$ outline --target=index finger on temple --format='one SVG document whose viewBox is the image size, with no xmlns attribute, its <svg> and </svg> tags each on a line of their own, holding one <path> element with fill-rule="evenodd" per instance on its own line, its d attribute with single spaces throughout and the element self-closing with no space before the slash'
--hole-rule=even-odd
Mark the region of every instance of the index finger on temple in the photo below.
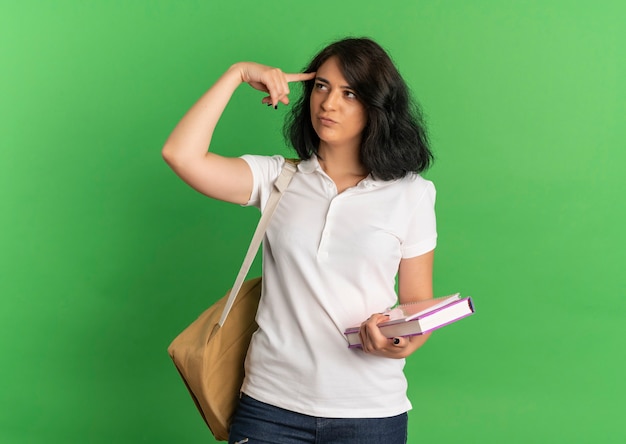
<svg viewBox="0 0 626 444">
<path fill-rule="evenodd" d="M 310 72 L 312 73 L 298 73 L 286 74 L 286 78 L 288 82 L 294 82 L 310 80 L 314 78 L 315 78 L 316 73 L 314 72 Z"/>
</svg>

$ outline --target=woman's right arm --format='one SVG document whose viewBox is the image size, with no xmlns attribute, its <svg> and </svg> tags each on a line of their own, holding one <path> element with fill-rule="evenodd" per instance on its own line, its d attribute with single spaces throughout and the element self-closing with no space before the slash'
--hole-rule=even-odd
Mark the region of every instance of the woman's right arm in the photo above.
<svg viewBox="0 0 626 444">
<path fill-rule="evenodd" d="M 212 198 L 239 204 L 244 204 L 248 202 L 252 189 L 252 174 L 246 162 L 239 158 L 228 158 L 207 151 L 217 123 L 233 93 L 241 83 L 248 83 L 253 87 L 268 94 L 261 102 L 275 107 L 279 103 L 288 104 L 289 87 L 287 82 L 313 79 L 315 73 L 301 74 L 285 74 L 279 69 L 248 62 L 242 62 L 231 66 L 218 80 L 189 110 L 173 130 L 162 149 L 163 158 L 179 177 L 196 190 Z"/>
</svg>

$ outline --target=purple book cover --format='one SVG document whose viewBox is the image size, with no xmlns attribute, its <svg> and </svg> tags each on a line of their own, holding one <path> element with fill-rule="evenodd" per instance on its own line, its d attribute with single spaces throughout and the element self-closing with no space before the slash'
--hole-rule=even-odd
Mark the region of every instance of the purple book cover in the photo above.
<svg viewBox="0 0 626 444">
<path fill-rule="evenodd" d="M 387 337 L 400 336 L 410 336 L 423 334 L 437 329 L 457 321 L 474 313 L 474 306 L 471 297 L 460 298 L 459 293 L 453 296 L 434 299 L 427 301 L 403 305 L 387 311 L 391 319 L 378 325 L 383 332 L 389 326 L 395 334 Z M 358 335 L 360 324 L 344 330 L 349 342 L 349 348 L 360 347 L 360 342 Z M 425 309 L 424 305 L 431 305 Z"/>
</svg>

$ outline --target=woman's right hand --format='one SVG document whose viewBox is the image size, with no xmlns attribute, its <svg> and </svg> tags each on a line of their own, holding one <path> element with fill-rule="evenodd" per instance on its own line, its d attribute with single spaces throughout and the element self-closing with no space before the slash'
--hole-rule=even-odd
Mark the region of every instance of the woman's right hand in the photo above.
<svg viewBox="0 0 626 444">
<path fill-rule="evenodd" d="M 262 103 L 276 107 L 278 103 L 289 104 L 289 100 L 288 96 L 290 92 L 289 83 L 294 82 L 310 80 L 315 77 L 315 73 L 284 73 L 281 69 L 251 62 L 241 62 L 236 65 L 241 75 L 241 80 L 257 90 L 267 93 L 268 95 L 262 99 Z"/>
<path fill-rule="evenodd" d="M 246 162 L 240 158 L 229 158 L 208 151 L 216 125 L 233 93 L 242 82 L 248 83 L 254 88 L 268 94 L 261 102 L 276 107 L 279 103 L 288 104 L 289 82 L 309 80 L 314 78 L 315 73 L 286 74 L 279 69 L 251 62 L 240 62 L 231 66 L 203 96 L 188 111 L 171 133 L 162 150 L 163 157 L 177 175 L 192 187 L 207 196 L 224 201 L 242 204 L 248 202 L 252 189 L 252 174 Z"/>
</svg>

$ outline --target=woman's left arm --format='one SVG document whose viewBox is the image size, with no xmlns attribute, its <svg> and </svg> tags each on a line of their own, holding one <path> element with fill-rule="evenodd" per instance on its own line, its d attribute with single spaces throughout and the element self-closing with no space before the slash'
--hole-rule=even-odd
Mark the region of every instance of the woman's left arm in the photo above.
<svg viewBox="0 0 626 444">
<path fill-rule="evenodd" d="M 433 290 L 432 279 L 434 256 L 434 250 L 416 257 L 401 260 L 398 275 L 398 286 L 399 302 L 403 304 L 433 298 Z M 414 336 L 387 339 L 376 325 L 388 319 L 384 314 L 374 314 L 361 325 L 360 335 L 364 352 L 390 358 L 405 358 L 423 345 L 429 337 L 430 333 Z"/>
</svg>

